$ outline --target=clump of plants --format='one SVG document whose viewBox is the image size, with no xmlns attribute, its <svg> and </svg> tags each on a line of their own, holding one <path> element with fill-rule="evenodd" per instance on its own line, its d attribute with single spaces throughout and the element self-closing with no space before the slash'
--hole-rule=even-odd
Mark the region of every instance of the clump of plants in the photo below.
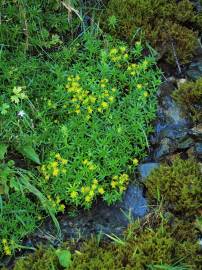
<svg viewBox="0 0 202 270">
<path fill-rule="evenodd" d="M 157 104 L 156 93 L 161 80 L 161 73 L 155 66 L 155 57 L 151 54 L 143 55 L 143 47 L 140 41 L 131 47 L 120 41 L 109 36 L 100 36 L 92 31 L 88 31 L 68 47 L 64 47 L 62 51 L 50 52 L 44 61 L 44 55 L 35 57 L 22 52 L 9 51 L 5 46 L 1 52 L 1 64 L 2 72 L 0 88 L 0 132 L 1 136 L 0 153 L 2 161 L 5 165 L 9 156 L 21 165 L 18 159 L 23 160 L 24 171 L 13 165 L 13 171 L 19 171 L 27 175 L 27 181 L 22 184 L 24 194 L 34 194 L 33 203 L 45 210 L 52 216 L 56 225 L 59 226 L 53 216 L 58 212 L 64 212 L 66 205 L 82 206 L 88 209 L 99 196 L 110 205 L 121 198 L 128 185 L 130 174 L 138 164 L 138 160 L 146 156 L 146 152 L 148 145 L 147 137 L 153 130 L 151 122 L 155 117 Z M 16 188 L 11 188 L 7 194 L 14 196 L 18 194 Z M 38 223 L 37 215 L 32 217 Z M 23 230 L 23 224 L 18 228 Z M 3 194 L 4 201 L 7 195 Z"/>
<path fill-rule="evenodd" d="M 94 238 L 82 244 L 81 249 L 74 251 L 73 247 L 72 249 L 71 261 L 66 269 L 73 269 L 80 270 L 87 269 L 91 270 L 100 269 L 136 269 L 140 270 L 147 269 L 175 269 L 174 266 L 179 267 L 181 264 L 182 269 L 199 269 L 201 262 L 201 252 L 197 237 L 199 236 L 192 224 L 175 218 L 169 214 L 166 215 L 162 213 L 160 214 L 150 215 L 143 222 L 138 221 L 132 222 L 122 237 L 113 236 L 114 242 L 107 242 L 103 240 L 99 241 Z M 14 270 L 31 268 L 32 269 L 39 270 L 42 265 L 49 266 L 54 265 L 54 269 L 61 269 L 58 264 L 57 255 L 56 257 L 57 251 L 44 248 L 45 249 L 40 248 L 37 252 L 16 262 Z"/>
<path fill-rule="evenodd" d="M 55 200 L 56 195 L 67 204 L 81 205 L 89 208 L 98 196 L 111 204 L 120 199 L 128 184 L 130 172 L 134 169 L 140 159 L 145 156 L 148 144 L 147 137 L 152 130 L 151 121 L 155 117 L 156 107 L 156 92 L 160 82 L 160 72 L 154 67 L 155 59 L 152 55 L 142 56 L 143 45 L 138 41 L 131 49 L 126 44 L 107 36 L 102 40 L 88 32 L 84 35 L 77 47 L 77 53 L 65 73 L 66 82 L 57 87 L 49 96 L 50 108 L 48 113 L 50 121 L 49 134 L 54 134 L 50 140 L 49 149 L 45 149 L 45 158 L 40 169 L 42 176 L 40 187 L 43 192 L 51 197 L 51 200 Z"/>
<path fill-rule="evenodd" d="M 175 99 L 182 107 L 185 112 L 193 121 L 198 122 L 202 121 L 202 78 L 199 78 L 199 79 L 195 81 L 191 81 L 184 83 L 179 86 L 179 88 L 174 91 L 173 96 Z"/>
<path fill-rule="evenodd" d="M 201 208 L 202 200 L 202 176 L 199 164 L 192 160 L 182 160 L 178 158 L 173 162 L 172 166 L 170 166 L 163 164 L 157 169 L 155 169 L 147 179 L 145 183 L 147 190 L 147 194 L 150 200 L 151 204 L 155 204 L 161 201 L 165 207 L 174 213 L 183 215 L 184 216 L 192 217 L 198 214 Z"/>
<path fill-rule="evenodd" d="M 182 65 L 183 64 L 188 62 L 192 56 L 197 43 L 197 38 L 198 34 L 196 30 L 197 28 L 201 32 L 201 15 L 195 12 L 193 4 L 188 0 L 177 1 L 173 0 L 165 1 L 167 0 L 148 0 L 144 1 L 134 0 L 109 0 L 106 11 L 103 11 L 103 14 L 101 22 L 104 26 L 104 29 L 116 36 L 132 41 L 138 37 L 141 32 L 142 34 L 142 38 L 150 42 L 167 61 L 172 63 L 176 61 L 176 56 Z"/>
</svg>

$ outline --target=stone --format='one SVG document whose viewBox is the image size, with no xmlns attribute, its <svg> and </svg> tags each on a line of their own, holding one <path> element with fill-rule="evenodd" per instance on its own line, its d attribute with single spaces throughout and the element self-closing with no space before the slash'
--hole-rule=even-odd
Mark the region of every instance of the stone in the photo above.
<svg viewBox="0 0 202 270">
<path fill-rule="evenodd" d="M 189 79 L 194 80 L 195 80 L 199 79 L 202 75 L 202 56 L 198 57 L 197 57 L 190 65 L 186 73 L 189 78 Z"/>
<path fill-rule="evenodd" d="M 198 158 L 202 158 L 202 142 L 200 143 L 196 143 L 194 149 L 195 153 Z"/>
<path fill-rule="evenodd" d="M 154 169 L 159 167 L 160 165 L 160 163 L 154 162 L 147 162 L 149 163 L 140 164 L 138 167 L 138 172 L 142 180 L 143 180 L 150 175 L 150 174 Z"/>
<path fill-rule="evenodd" d="M 172 140 L 169 138 L 164 138 L 160 143 L 159 147 L 154 151 L 154 160 L 157 161 L 161 160 L 161 159 L 167 155 L 171 154 L 177 149 L 176 145 L 173 140 Z"/>
<path fill-rule="evenodd" d="M 148 211 L 148 206 L 146 198 L 143 195 L 143 190 L 141 187 L 130 184 L 126 192 L 122 202 L 119 205 L 121 209 L 127 213 L 131 213 L 132 217 L 136 217 L 134 218 L 140 217 L 144 217 Z"/>
</svg>

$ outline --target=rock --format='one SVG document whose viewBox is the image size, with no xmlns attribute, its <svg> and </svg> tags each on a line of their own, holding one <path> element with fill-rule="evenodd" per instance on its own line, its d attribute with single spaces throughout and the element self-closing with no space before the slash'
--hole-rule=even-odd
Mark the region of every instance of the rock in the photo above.
<svg viewBox="0 0 202 270">
<path fill-rule="evenodd" d="M 183 84 L 187 82 L 187 79 L 186 78 L 182 78 L 177 80 L 177 84 L 178 88 Z"/>
<path fill-rule="evenodd" d="M 196 143 L 194 149 L 195 153 L 198 158 L 202 159 L 202 142 L 200 143 Z"/>
<path fill-rule="evenodd" d="M 158 148 L 154 151 L 154 160 L 157 161 L 161 160 L 161 159 L 167 155 L 171 154 L 177 149 L 176 145 L 173 140 L 172 140 L 169 138 L 164 138 L 160 143 Z"/>
<path fill-rule="evenodd" d="M 148 211 L 148 206 L 147 201 L 144 197 L 142 188 L 135 186 L 131 184 L 128 188 L 124 197 L 123 202 L 121 202 L 119 206 L 122 209 L 127 213 L 131 212 L 132 216 L 138 218 L 136 217 L 141 217 L 145 216 Z"/>
<path fill-rule="evenodd" d="M 202 56 L 198 57 L 190 64 L 190 65 L 186 73 L 188 77 L 192 80 L 196 80 L 200 78 L 202 75 Z"/>
<path fill-rule="evenodd" d="M 187 137 L 185 138 L 181 138 L 183 139 L 179 141 L 177 145 L 177 148 L 182 150 L 187 149 L 194 145 L 194 141 L 191 137 Z"/>
<path fill-rule="evenodd" d="M 141 178 L 143 181 L 146 177 L 150 176 L 149 175 L 154 169 L 159 167 L 160 165 L 160 163 L 154 162 L 147 162 L 149 163 L 140 164 L 138 167 L 138 171 Z"/>
<path fill-rule="evenodd" d="M 199 124 L 191 129 L 190 134 L 191 135 L 195 137 L 195 138 L 200 140 L 201 138 L 202 140 L 202 123 L 200 124 Z"/>
</svg>

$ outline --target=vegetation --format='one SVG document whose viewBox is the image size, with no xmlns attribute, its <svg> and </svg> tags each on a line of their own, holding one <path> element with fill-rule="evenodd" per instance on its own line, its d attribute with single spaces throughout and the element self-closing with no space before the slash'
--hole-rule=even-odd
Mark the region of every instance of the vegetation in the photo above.
<svg viewBox="0 0 202 270">
<path fill-rule="evenodd" d="M 67 269 L 74 269 L 78 270 L 89 269 L 89 270 L 96 269 L 136 269 L 140 270 L 147 269 L 188 269 L 199 269 L 201 262 L 201 253 L 199 244 L 197 240 L 197 232 L 193 225 L 182 220 L 177 219 L 170 215 L 166 215 L 157 213 L 147 218 L 142 222 L 137 221 L 130 225 L 121 239 L 117 238 L 119 241 L 112 242 L 98 241 L 94 238 L 84 243 L 78 251 L 74 252 L 72 247 L 72 258 L 71 263 Z M 60 268 L 55 250 L 48 248 L 47 250 L 44 246 L 44 249 L 40 248 L 37 252 L 19 260 L 15 265 L 14 270 L 21 270 L 28 269 L 39 270 L 43 266 L 47 269 L 51 269 L 51 265 L 55 269 L 63 269 L 65 268 Z"/>
<path fill-rule="evenodd" d="M 150 199 L 152 204 L 162 202 L 166 209 L 168 209 L 176 214 L 180 214 L 184 216 L 190 217 L 197 214 L 201 207 L 202 189 L 202 181 L 201 183 L 202 176 L 201 172 L 200 167 L 197 163 L 191 160 L 186 160 L 176 159 L 171 166 L 165 165 L 161 165 L 160 168 L 154 170 L 148 178 L 146 182 L 147 194 Z"/>
<path fill-rule="evenodd" d="M 39 223 L 38 216 L 42 219 L 46 212 L 52 217 L 59 231 L 59 227 L 54 215 L 59 212 L 64 212 L 66 204 L 90 208 L 97 197 L 102 197 L 109 205 L 120 199 L 128 184 L 130 174 L 138 164 L 138 160 L 145 157 L 148 144 L 147 137 L 152 131 L 151 121 L 155 118 L 156 108 L 156 94 L 160 81 L 161 73 L 155 65 L 156 61 L 152 51 L 144 56 L 141 41 L 130 47 L 125 43 L 108 35 L 101 34 L 98 28 L 92 27 L 88 29 L 79 37 L 70 43 L 60 40 L 58 32 L 69 34 L 65 21 L 58 21 L 57 13 L 63 10 L 61 5 L 53 5 L 54 1 L 45 4 L 40 1 L 32 1 L 28 4 L 24 1 L 3 1 L 1 4 L 3 12 L 2 31 L 2 42 L 0 54 L 1 60 L 0 65 L 2 72 L 0 82 L 0 134 L 1 138 L 0 151 L 0 156 L 3 168 L 1 180 L 2 193 L 2 206 L 3 214 L 7 203 L 11 209 L 13 202 L 8 198 L 17 196 L 22 202 L 20 209 L 27 211 L 24 202 L 31 197 L 36 210 L 30 217 L 32 226 L 27 230 L 22 220 L 17 227 L 10 235 L 2 233 L 1 237 L 9 243 L 13 238 L 17 246 L 21 244 L 20 239 L 25 235 L 31 232 Z M 9 233 L 11 224 L 15 224 L 16 215 L 9 215 L 7 222 L 2 222 Z M 27 17 L 29 27 L 29 38 L 20 30 Z M 48 26 L 47 39 L 43 39 L 40 34 L 45 31 Z M 0 253 L 6 254 L 3 245 L 0 245 Z M 10 169 L 8 161 L 11 159 L 15 160 Z M 21 9 L 22 15 L 15 13 L 17 8 Z M 39 27 L 39 37 L 34 34 Z M 42 14 L 47 7 L 49 14 Z M 50 37 L 54 32 L 54 42 Z M 60 23 L 65 24 L 60 30 Z M 34 13 L 39 21 L 35 20 Z M 55 12 L 54 17 L 49 16 Z"/>
<path fill-rule="evenodd" d="M 148 0 L 144 1 L 134 0 L 109 0 L 106 11 L 103 12 L 102 23 L 106 31 L 110 31 L 114 35 L 130 41 L 130 42 L 141 36 L 143 40 L 150 41 L 153 47 L 159 51 L 160 55 L 165 57 L 163 58 L 172 63 L 176 61 L 176 56 L 182 64 L 188 62 L 192 56 L 197 43 L 197 29 L 201 32 L 201 14 L 197 14 L 194 10 L 193 4 L 188 0 L 177 1 L 173 0 L 165 1 L 167 0 Z"/>
<path fill-rule="evenodd" d="M 174 91 L 173 96 L 177 102 L 181 105 L 185 112 L 192 120 L 196 122 L 200 122 L 202 119 L 202 78 L 199 78 L 197 81 L 193 82 L 194 81 L 189 81 L 180 85 L 180 87 Z"/>
<path fill-rule="evenodd" d="M 31 234 L 48 215 L 53 219 L 60 240 L 60 228 L 56 217 L 57 213 L 64 213 L 69 206 L 89 208 L 100 198 L 109 205 L 121 200 L 133 173 L 140 160 L 146 157 L 149 145 L 148 137 L 153 130 L 152 122 L 155 118 L 157 107 L 157 91 L 160 84 L 162 73 L 156 65 L 156 52 L 149 44 L 155 47 L 168 62 L 179 60 L 183 64 L 188 62 L 196 46 L 196 40 L 201 29 L 202 15 L 196 13 L 190 1 L 138 0 L 81 1 L 73 0 L 68 1 L 50 0 L 46 1 L 34 0 L 1 0 L 0 5 L 0 194 L 0 258 L 8 257 L 27 247 L 23 246 L 23 239 Z M 171 166 L 162 165 L 149 176 L 146 182 L 147 193 L 152 205 L 163 206 L 161 210 L 151 213 L 141 221 L 134 221 L 121 237 L 108 235 L 113 242 L 94 238 L 78 244 L 66 243 L 57 248 L 41 246 L 29 255 L 18 259 L 14 266 L 14 270 L 32 269 L 71 269 L 93 270 L 116 269 L 153 269 L 199 269 L 201 265 L 201 249 L 198 241 L 201 230 L 200 210 L 202 194 L 201 172 L 198 164 L 192 160 L 183 161 L 177 158 Z M 201 92 L 202 80 L 185 83 L 174 93 L 175 100 L 186 107 L 194 121 L 201 121 Z M 107 8 L 101 16 L 101 27 L 93 20 L 100 12 L 104 2 Z M 93 1 L 95 6 L 90 8 Z"/>
</svg>

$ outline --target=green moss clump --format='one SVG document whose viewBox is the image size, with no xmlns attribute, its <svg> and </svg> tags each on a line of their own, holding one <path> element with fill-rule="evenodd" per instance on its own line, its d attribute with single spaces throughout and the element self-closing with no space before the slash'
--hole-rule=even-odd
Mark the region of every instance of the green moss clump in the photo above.
<svg viewBox="0 0 202 270">
<path fill-rule="evenodd" d="M 106 12 L 104 14 L 102 19 L 103 27 L 106 31 L 109 31 L 120 38 L 121 37 L 125 39 L 130 40 L 137 37 L 136 33 L 141 29 L 144 34 L 145 39 L 150 41 L 153 47 L 154 47 L 159 51 L 160 55 L 165 55 L 167 61 L 172 63 L 176 61 L 173 56 L 173 45 L 177 55 L 181 63 L 185 63 L 189 61 L 192 56 L 197 43 L 197 32 L 192 29 L 195 28 L 200 31 L 200 16 L 194 10 L 193 4 L 187 0 L 178 1 L 172 0 L 167 1 L 165 0 L 147 0 L 143 1 L 135 0 L 110 0 L 107 6 Z M 116 18 L 115 22 L 110 28 L 111 18 Z"/>
<path fill-rule="evenodd" d="M 52 248 L 45 249 L 42 247 L 41 247 L 35 251 L 35 252 L 24 258 L 19 259 L 16 264 L 14 268 L 16 270 L 28 270 L 26 269 L 35 270 L 42 270 L 58 269 L 56 270 L 62 269 L 64 269 L 59 266 L 59 263 L 54 249 Z"/>
<path fill-rule="evenodd" d="M 188 160 L 184 161 L 178 158 L 172 163 L 174 164 L 170 167 L 167 165 L 161 165 L 159 169 L 154 170 L 151 174 L 147 179 L 146 184 L 147 190 L 147 194 L 152 203 L 162 200 L 166 208 L 177 214 L 181 214 L 184 216 L 191 216 L 196 215 L 202 204 L 202 177 L 199 165 L 192 160 Z"/>
<path fill-rule="evenodd" d="M 192 82 L 192 81 L 181 84 L 179 88 L 178 89 L 174 91 L 173 96 L 176 101 L 180 104 L 186 113 L 186 115 L 189 115 L 192 119 L 194 121 L 202 121 L 202 78 L 201 78 L 194 82 Z"/>
<path fill-rule="evenodd" d="M 144 221 L 136 221 L 130 225 L 118 242 L 107 242 L 102 240 L 98 242 L 95 238 L 85 242 L 81 246 L 81 248 L 72 254 L 72 262 L 68 269 L 69 270 L 120 270 L 124 269 L 131 270 L 147 270 L 149 265 L 172 265 L 180 260 L 183 264 L 191 266 L 187 269 L 197 270 L 200 269 L 201 261 L 201 251 L 198 242 L 198 234 L 192 223 L 188 221 L 177 219 L 171 214 L 158 214 L 149 215 Z M 57 258 L 55 249 L 51 248 L 40 247 L 36 252 L 24 258 L 19 259 L 14 267 L 14 270 L 23 270 L 27 269 L 34 270 L 49 269 L 60 270 L 61 268 Z"/>
</svg>

